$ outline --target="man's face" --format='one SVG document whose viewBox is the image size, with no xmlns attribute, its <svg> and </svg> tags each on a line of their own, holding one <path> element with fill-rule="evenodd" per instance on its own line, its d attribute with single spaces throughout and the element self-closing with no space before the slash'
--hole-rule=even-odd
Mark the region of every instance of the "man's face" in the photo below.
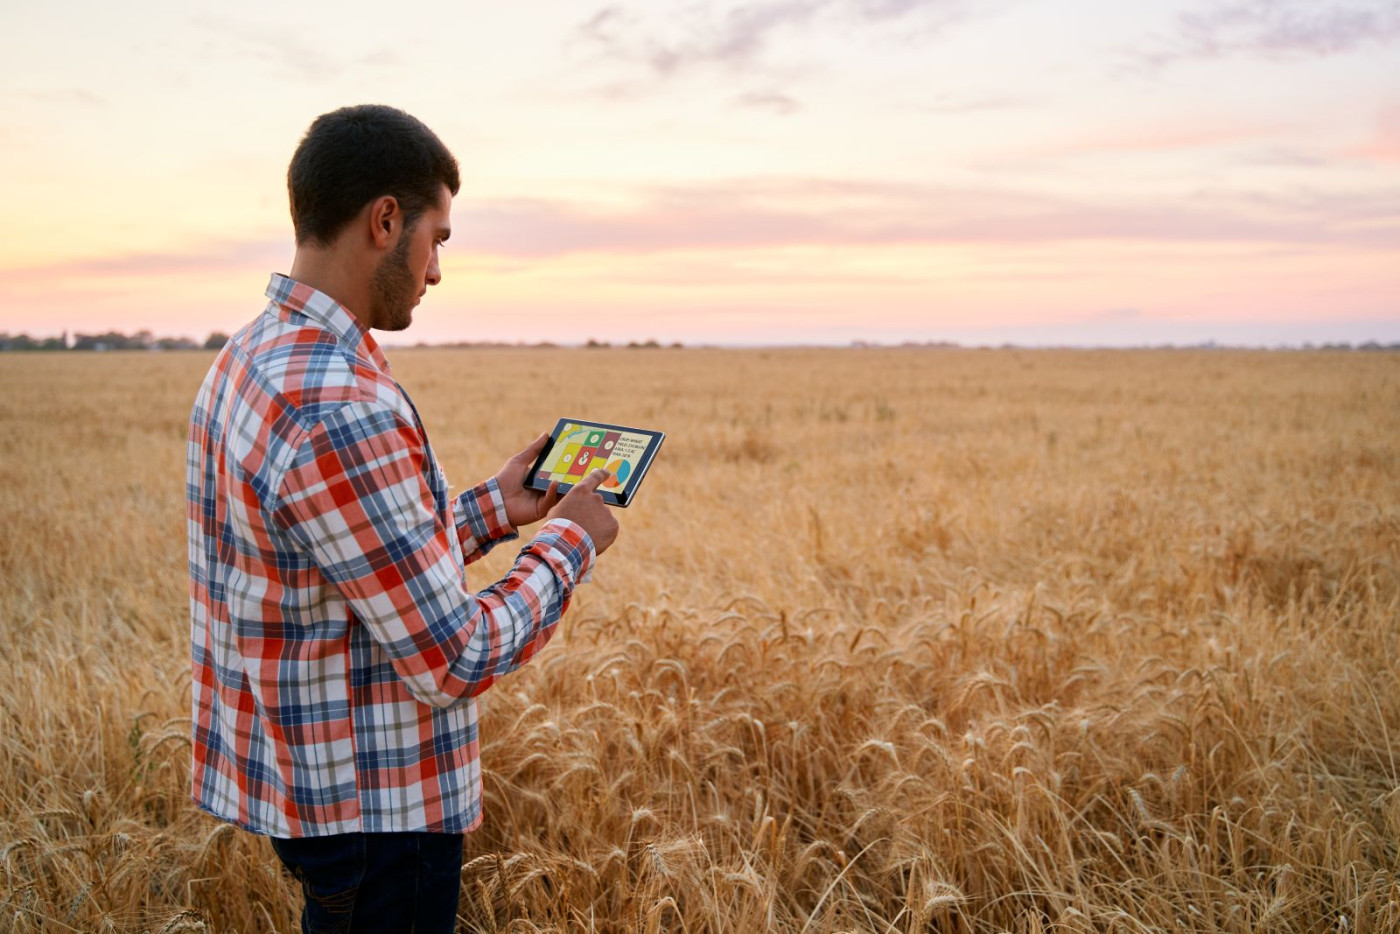
<svg viewBox="0 0 1400 934">
<path fill-rule="evenodd" d="M 427 287 L 441 281 L 438 253 L 439 246 L 450 237 L 450 192 L 445 185 L 440 188 L 438 201 L 423 212 L 411 228 L 402 228 L 394 250 L 382 259 L 372 275 L 370 319 L 374 328 L 390 331 L 405 330 L 411 323 L 413 310 L 425 293 Z"/>
</svg>

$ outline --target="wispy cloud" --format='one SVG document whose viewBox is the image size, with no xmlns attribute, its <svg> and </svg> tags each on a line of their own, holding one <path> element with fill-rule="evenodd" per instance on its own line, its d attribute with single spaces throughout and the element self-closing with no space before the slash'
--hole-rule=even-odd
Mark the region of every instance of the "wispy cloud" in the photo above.
<svg viewBox="0 0 1400 934">
<path fill-rule="evenodd" d="M 710 7 L 695 7 L 663 24 L 617 5 L 602 8 L 577 27 L 575 36 L 587 45 L 604 61 L 642 68 L 652 78 L 669 78 L 688 71 L 709 67 L 741 72 L 751 69 L 781 33 L 810 22 L 831 4 L 831 0 L 781 0 L 736 6 L 723 11 Z"/>
<path fill-rule="evenodd" d="M 404 66 L 404 58 L 390 46 L 381 46 L 359 54 L 347 53 L 334 44 L 317 45 L 301 30 L 255 25 L 212 14 L 201 14 L 192 18 L 191 23 L 205 34 L 204 55 L 227 54 L 257 62 L 283 76 L 311 82 L 325 82 L 337 79 L 357 69 L 369 68 L 384 69 Z"/>
<path fill-rule="evenodd" d="M 520 198 L 462 199 L 455 208 L 454 236 L 445 263 L 503 263 L 516 271 L 549 259 L 585 254 L 647 255 L 805 248 L 912 247 L 950 245 L 1018 246 L 1091 242 L 1116 243 L 1250 244 L 1297 250 L 1348 248 L 1367 250 L 1400 250 L 1400 194 L 1388 193 L 1201 191 L 1192 197 L 1114 202 L 997 188 L 967 189 L 915 184 L 817 179 L 794 180 L 765 178 L 635 190 L 628 210 L 606 209 L 585 201 Z M 0 271 L 0 287 L 62 289 L 144 282 L 152 278 L 260 273 L 285 267 L 291 255 L 290 236 L 211 244 L 186 252 L 152 252 L 84 259 Z"/>
<path fill-rule="evenodd" d="M 1332 164 L 1333 159 L 1317 150 L 1295 146 L 1271 145 L 1270 146 L 1252 147 L 1238 153 L 1231 160 L 1234 164 L 1253 167 L 1292 168 L 1307 168 L 1311 169 L 1324 168 Z"/>
<path fill-rule="evenodd" d="M 759 0 L 740 4 L 696 4 L 678 16 L 668 11 L 663 18 L 649 6 L 649 16 L 617 4 L 602 7 L 573 29 L 572 42 L 583 49 L 595 65 L 615 66 L 634 73 L 632 80 L 607 84 L 603 92 L 611 97 L 633 96 L 656 87 L 658 82 L 706 70 L 745 80 L 763 76 L 771 82 L 781 69 L 774 61 L 777 47 L 821 24 L 833 24 L 848 29 L 899 21 L 928 33 L 968 18 L 975 9 L 970 0 Z M 733 99 L 745 107 L 756 91 Z M 774 92 L 769 94 L 796 103 L 792 95 Z M 791 110 L 768 108 L 780 113 Z"/>
<path fill-rule="evenodd" d="M 1369 46 L 1391 44 L 1400 38 L 1400 4 L 1392 0 L 1227 0 L 1180 14 L 1176 21 L 1174 33 L 1160 46 L 1139 55 L 1140 64 L 1157 68 L 1180 60 L 1221 58 L 1236 55 L 1250 55 L 1279 58 L 1332 56 Z"/>
<path fill-rule="evenodd" d="M 1400 248 L 1400 197 L 1379 193 L 1344 195 L 1322 192 L 1268 195 L 1245 192 L 1204 191 L 1193 197 L 1114 203 L 1001 189 L 955 189 L 900 183 L 756 179 L 647 190 L 628 211 L 601 210 L 584 203 L 535 199 L 510 199 L 462 205 L 454 241 L 482 253 L 536 258 L 584 252 L 646 253 L 675 250 L 758 249 L 789 246 L 864 246 L 889 244 L 1044 243 L 1079 241 L 1239 242 L 1374 248 Z"/>
<path fill-rule="evenodd" d="M 754 91 L 741 94 L 733 98 L 733 102 L 740 107 L 764 111 L 784 116 L 795 113 L 801 109 L 801 104 L 794 98 L 786 94 L 775 92 Z"/>
<path fill-rule="evenodd" d="M 1368 161 L 1389 162 L 1400 162 L 1400 102 L 1385 108 L 1377 117 L 1375 133 L 1369 141 L 1349 154 Z"/>
<path fill-rule="evenodd" d="M 1214 149 L 1270 140 L 1286 132 L 1290 128 L 1279 124 L 1241 121 L 1228 123 L 1219 121 L 1193 120 L 1116 126 L 1112 130 L 1083 133 L 1041 144 L 1027 143 L 1019 146 L 1004 158 L 990 160 L 998 164 L 1020 166 L 1029 163 L 1041 165 L 1047 157 L 1123 153 L 1174 153 L 1189 150 Z"/>
<path fill-rule="evenodd" d="M 164 277 L 209 276 L 253 270 L 269 271 L 288 267 L 293 251 L 291 234 L 285 236 L 205 243 L 189 251 L 145 251 L 93 257 L 83 257 L 38 265 L 0 269 L 0 285 L 61 290 L 77 287 L 87 291 L 97 283 L 116 283 L 126 280 L 145 280 Z"/>
</svg>

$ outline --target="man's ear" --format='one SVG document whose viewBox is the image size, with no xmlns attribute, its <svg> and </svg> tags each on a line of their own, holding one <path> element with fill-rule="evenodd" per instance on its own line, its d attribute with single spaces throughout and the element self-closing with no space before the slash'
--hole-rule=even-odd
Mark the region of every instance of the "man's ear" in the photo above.
<svg viewBox="0 0 1400 934">
<path fill-rule="evenodd" d="M 403 211 L 396 198 L 390 195 L 384 195 L 371 202 L 368 213 L 370 228 L 369 233 L 375 248 L 388 249 L 396 244 L 403 221 Z"/>
</svg>

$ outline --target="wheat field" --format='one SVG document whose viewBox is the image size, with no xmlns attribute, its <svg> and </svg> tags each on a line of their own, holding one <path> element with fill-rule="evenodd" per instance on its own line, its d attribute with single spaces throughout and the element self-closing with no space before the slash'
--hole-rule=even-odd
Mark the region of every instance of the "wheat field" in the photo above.
<svg viewBox="0 0 1400 934">
<path fill-rule="evenodd" d="M 1037 351 L 916 348 L 828 350 L 390 350 L 396 375 L 417 402 L 449 479 L 458 489 L 484 477 L 562 414 L 661 428 L 670 435 L 621 531 L 545 652 L 482 698 L 487 822 L 467 840 L 459 928 L 470 931 L 907 932 L 1400 932 L 1400 354 L 1201 351 Z M 0 364 L 0 931 L 287 931 L 295 929 L 300 896 L 264 841 L 217 823 L 190 804 L 183 452 L 187 413 L 210 354 L 5 355 Z M 509 565 L 516 549 L 504 545 L 468 574 L 482 588 Z"/>
</svg>

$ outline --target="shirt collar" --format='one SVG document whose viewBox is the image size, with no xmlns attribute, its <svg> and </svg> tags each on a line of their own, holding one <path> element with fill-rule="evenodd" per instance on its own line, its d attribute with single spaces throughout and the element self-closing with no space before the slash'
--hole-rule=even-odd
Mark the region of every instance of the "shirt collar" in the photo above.
<svg viewBox="0 0 1400 934">
<path fill-rule="evenodd" d="M 299 314 L 314 320 L 335 336 L 337 340 L 358 356 L 367 356 L 379 370 L 389 373 L 390 366 L 378 344 L 358 318 L 333 299 L 312 287 L 284 275 L 273 272 L 266 290 L 266 296 L 288 314 Z"/>
</svg>

